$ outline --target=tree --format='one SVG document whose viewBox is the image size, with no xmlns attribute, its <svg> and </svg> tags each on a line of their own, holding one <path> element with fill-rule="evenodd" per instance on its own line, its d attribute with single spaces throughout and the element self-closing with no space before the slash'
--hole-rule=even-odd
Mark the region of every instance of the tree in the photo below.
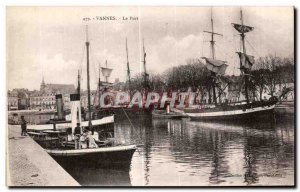
<svg viewBox="0 0 300 192">
<path fill-rule="evenodd" d="M 267 90 L 270 96 L 274 96 L 276 91 L 276 85 L 279 85 L 281 88 L 281 84 L 287 81 L 287 79 L 288 79 L 292 78 L 294 81 L 294 59 L 292 58 L 283 58 L 283 59 L 279 57 L 271 55 L 269 55 L 265 57 L 260 57 L 256 62 L 251 73 L 256 91 L 259 95 L 259 99 L 261 100 L 262 98 L 262 94 L 264 90 Z"/>
</svg>

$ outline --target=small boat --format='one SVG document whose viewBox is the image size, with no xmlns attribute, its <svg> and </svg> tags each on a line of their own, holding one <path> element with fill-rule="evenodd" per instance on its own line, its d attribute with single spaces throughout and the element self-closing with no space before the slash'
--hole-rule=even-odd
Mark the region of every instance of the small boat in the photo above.
<svg viewBox="0 0 300 192">
<path fill-rule="evenodd" d="M 170 107 L 171 106 L 167 105 L 166 110 L 157 110 L 157 109 L 152 111 L 152 118 L 155 119 L 179 119 L 183 117 L 184 117 L 184 115 L 180 113 L 174 111 L 170 111 Z"/>
<path fill-rule="evenodd" d="M 152 113 L 152 118 L 159 119 L 179 119 L 183 117 L 184 116 L 180 114 L 175 112 L 169 112 L 169 113 L 165 110 L 153 110 Z"/>
<path fill-rule="evenodd" d="M 244 92 L 246 100 L 241 102 L 231 103 L 226 102 L 222 103 L 217 102 L 216 88 L 218 88 L 218 76 L 224 76 L 227 66 L 226 61 L 218 60 L 215 57 L 215 52 L 214 47 L 215 43 L 214 39 L 214 35 L 220 35 L 222 34 L 215 33 L 213 29 L 213 20 L 211 15 L 211 24 L 212 28 L 211 31 L 203 31 L 211 35 L 211 46 L 212 58 L 202 57 L 206 62 L 206 68 L 210 71 L 211 75 L 211 82 L 212 86 L 213 96 L 214 105 L 198 106 L 195 108 L 189 108 L 185 109 L 185 113 L 193 120 L 211 120 L 215 121 L 224 120 L 237 120 L 241 119 L 244 121 L 251 121 L 259 119 L 274 118 L 274 107 L 278 100 L 278 97 L 272 97 L 267 101 L 250 101 L 249 86 L 251 76 L 250 74 L 251 68 L 254 62 L 254 57 L 250 55 L 246 54 L 245 41 L 245 34 L 252 31 L 254 28 L 243 24 L 243 15 L 241 9 L 241 24 L 233 24 L 233 27 L 240 33 L 241 39 L 242 48 L 241 52 L 237 52 L 240 60 L 240 66 L 241 74 L 244 80 Z M 219 88 L 219 91 L 222 92 L 223 90 Z"/>
<path fill-rule="evenodd" d="M 113 138 L 109 137 L 105 137 L 105 139 L 101 141 L 99 135 L 95 133 L 94 138 L 98 137 L 100 139 L 94 139 L 98 146 L 98 148 L 94 148 L 74 149 L 75 145 L 74 140 L 70 139 L 68 131 L 64 130 L 45 130 L 41 132 L 28 132 L 28 135 L 32 138 L 45 149 L 47 153 L 63 166 L 71 163 L 74 165 L 79 165 L 88 161 L 94 166 L 96 165 L 100 166 L 111 164 L 130 165 L 131 159 L 137 147 L 136 145 L 115 145 Z"/>
</svg>

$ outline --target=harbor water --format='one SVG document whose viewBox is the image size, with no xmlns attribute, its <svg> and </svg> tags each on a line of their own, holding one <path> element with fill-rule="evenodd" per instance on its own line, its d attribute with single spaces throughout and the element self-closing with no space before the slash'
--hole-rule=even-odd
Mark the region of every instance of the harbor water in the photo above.
<svg viewBox="0 0 300 192">
<path fill-rule="evenodd" d="M 225 186 L 241 186 L 256 185 L 260 186 L 275 185 L 294 185 L 294 123 L 293 114 L 281 118 L 277 118 L 275 122 L 253 122 L 249 124 L 225 123 L 215 123 L 191 121 L 187 118 L 180 120 L 156 120 L 148 116 L 131 119 L 131 123 L 126 119 L 115 121 L 115 137 L 119 142 L 126 143 L 136 143 L 140 145 L 134 155 L 129 169 L 115 168 L 102 168 L 75 167 L 68 171 L 81 185 L 90 186 L 98 186 L 102 185 L 117 186 Z M 32 120 L 41 119 L 39 116 L 31 117 Z"/>
</svg>

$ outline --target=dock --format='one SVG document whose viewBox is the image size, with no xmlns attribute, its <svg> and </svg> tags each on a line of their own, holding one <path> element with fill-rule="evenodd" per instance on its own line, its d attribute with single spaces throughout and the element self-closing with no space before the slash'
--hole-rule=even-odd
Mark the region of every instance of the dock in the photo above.
<svg viewBox="0 0 300 192">
<path fill-rule="evenodd" d="M 6 154 L 6 170 L 7 168 L 6 182 L 7 186 L 12 187 L 22 187 L 26 186 L 30 187 L 35 186 L 43 187 L 52 186 L 52 187 L 59 186 L 80 186 L 80 184 L 61 167 L 44 149 L 28 136 L 21 136 L 21 129 L 19 125 L 8 125 L 7 135 L 8 135 Z"/>
</svg>

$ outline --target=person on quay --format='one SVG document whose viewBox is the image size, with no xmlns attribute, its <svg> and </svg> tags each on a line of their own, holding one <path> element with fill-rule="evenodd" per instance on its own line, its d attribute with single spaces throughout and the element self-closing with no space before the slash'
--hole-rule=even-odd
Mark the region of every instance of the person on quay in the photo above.
<svg viewBox="0 0 300 192">
<path fill-rule="evenodd" d="M 27 136 L 27 122 L 22 114 L 21 119 L 21 136 Z"/>
<path fill-rule="evenodd" d="M 75 145 L 75 149 L 81 149 L 80 136 L 81 138 L 81 130 L 80 123 L 77 123 L 77 125 L 74 130 L 74 135 Z"/>
</svg>

